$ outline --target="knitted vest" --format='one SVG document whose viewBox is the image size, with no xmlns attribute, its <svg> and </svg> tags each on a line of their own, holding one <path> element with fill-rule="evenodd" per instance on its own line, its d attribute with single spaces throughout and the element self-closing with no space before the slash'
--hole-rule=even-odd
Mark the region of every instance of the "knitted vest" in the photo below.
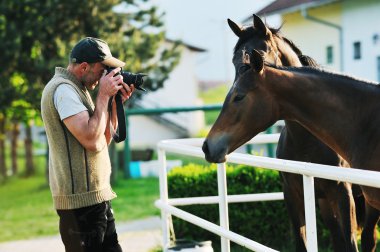
<svg viewBox="0 0 380 252">
<path fill-rule="evenodd" d="M 42 94 L 41 105 L 42 116 L 47 136 L 49 148 L 49 183 L 53 198 L 54 205 L 56 209 L 74 209 L 92 205 L 115 198 L 116 194 L 112 191 L 110 183 L 111 165 L 107 147 L 98 152 L 93 152 L 85 149 L 66 127 L 60 119 L 59 115 L 54 105 L 54 93 L 58 86 L 62 84 L 68 84 L 73 87 L 80 97 L 82 102 L 86 107 L 90 116 L 94 114 L 94 105 L 88 91 L 80 88 L 82 86 L 75 76 L 70 73 L 66 69 L 57 67 L 54 76 L 45 87 Z"/>
</svg>

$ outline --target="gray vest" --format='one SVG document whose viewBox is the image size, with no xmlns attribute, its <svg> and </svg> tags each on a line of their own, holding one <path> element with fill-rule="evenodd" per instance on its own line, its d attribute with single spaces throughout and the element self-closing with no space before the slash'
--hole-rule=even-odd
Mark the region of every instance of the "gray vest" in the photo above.
<svg viewBox="0 0 380 252">
<path fill-rule="evenodd" d="M 107 147 L 98 152 L 93 152 L 85 149 L 69 131 L 61 120 L 57 111 L 54 105 L 54 93 L 58 86 L 62 84 L 69 84 L 75 89 L 89 113 L 91 117 L 95 108 L 87 89 L 81 89 L 81 83 L 69 72 L 66 69 L 57 67 L 54 76 L 45 87 L 42 94 L 41 105 L 42 116 L 47 136 L 49 147 L 49 181 L 54 203 L 55 209 L 74 209 L 92 205 L 113 199 L 117 196 L 113 191 L 110 184 L 111 166 Z"/>
</svg>

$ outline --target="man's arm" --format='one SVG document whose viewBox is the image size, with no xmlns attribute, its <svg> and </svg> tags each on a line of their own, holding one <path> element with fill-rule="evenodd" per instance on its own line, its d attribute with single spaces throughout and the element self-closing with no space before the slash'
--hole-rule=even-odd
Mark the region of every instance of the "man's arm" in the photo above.
<svg viewBox="0 0 380 252">
<path fill-rule="evenodd" d="M 112 132 L 115 132 L 118 126 L 118 121 L 116 108 L 116 104 L 115 100 L 113 100 L 112 109 L 112 116 L 109 113 L 107 119 L 107 123 L 106 127 L 105 132 L 104 132 L 107 144 L 108 145 L 111 143 L 112 139 L 111 130 L 111 126 L 112 128 Z M 111 118 L 109 117 L 111 116 Z M 112 122 L 112 125 L 111 124 Z"/>
<path fill-rule="evenodd" d="M 86 149 L 93 151 L 99 151 L 103 149 L 107 144 L 106 139 L 104 134 L 107 122 L 107 105 L 108 97 L 98 96 L 94 113 L 90 118 L 88 111 L 84 111 L 77 114 L 69 117 L 63 120 L 64 123 L 68 129 L 81 144 Z"/>
<path fill-rule="evenodd" d="M 115 69 L 108 74 L 102 77 L 99 82 L 99 92 L 96 101 L 94 114 L 90 117 L 88 111 L 84 111 L 69 117 L 63 120 L 64 123 L 69 130 L 80 143 L 85 148 L 91 151 L 99 151 L 106 147 L 108 142 L 105 133 L 108 122 L 108 114 L 107 107 L 109 98 L 116 94 L 123 86 L 122 84 L 122 76 L 120 75 L 113 77 L 117 71 L 121 69 Z"/>
</svg>

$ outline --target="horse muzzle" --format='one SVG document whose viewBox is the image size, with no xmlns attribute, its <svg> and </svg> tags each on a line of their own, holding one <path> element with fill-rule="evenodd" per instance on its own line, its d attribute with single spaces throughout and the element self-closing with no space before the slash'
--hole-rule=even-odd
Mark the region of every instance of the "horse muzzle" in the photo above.
<svg viewBox="0 0 380 252">
<path fill-rule="evenodd" d="M 213 163 L 222 163 L 226 161 L 226 156 L 228 152 L 228 148 L 223 139 L 220 141 L 215 141 L 208 139 L 206 139 L 203 144 L 202 149 L 205 155 L 205 158 L 208 162 Z"/>
</svg>

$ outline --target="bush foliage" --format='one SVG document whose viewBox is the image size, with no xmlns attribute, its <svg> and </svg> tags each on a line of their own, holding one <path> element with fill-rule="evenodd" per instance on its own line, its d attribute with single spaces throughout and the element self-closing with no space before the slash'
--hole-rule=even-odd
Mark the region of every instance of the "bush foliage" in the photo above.
<svg viewBox="0 0 380 252">
<path fill-rule="evenodd" d="M 266 202 L 233 203 L 229 204 L 229 220 L 230 230 L 273 248 L 278 249 L 289 246 L 289 240 L 291 229 L 286 210 L 285 205 L 283 201 L 269 201 Z M 215 165 L 205 166 L 190 164 L 183 167 L 174 169 L 170 172 L 168 177 L 169 193 L 170 198 L 208 196 L 213 196 L 218 195 L 217 180 L 217 170 Z M 273 192 L 277 192 L 282 191 L 282 187 L 279 177 L 278 172 L 259 168 L 244 166 L 227 167 L 228 195 Z M 174 223 L 174 231 L 177 238 L 182 238 L 191 239 L 199 241 L 212 240 L 214 249 L 217 251 L 220 244 L 220 237 L 213 234 L 192 224 L 173 217 Z M 219 212 L 217 203 L 210 205 L 196 205 L 179 207 L 188 212 L 196 215 L 218 225 L 219 225 Z"/>
<path fill-rule="evenodd" d="M 295 247 L 294 236 L 284 201 L 269 201 L 263 202 L 233 203 L 229 204 L 229 226 L 230 230 L 241 235 L 274 249 L 284 251 L 294 251 Z M 182 167 L 174 168 L 168 175 L 168 180 L 169 198 L 175 198 L 209 196 L 214 196 L 218 195 L 217 179 L 217 170 L 216 165 L 205 165 L 189 164 Z M 227 166 L 227 175 L 228 195 L 275 192 L 279 192 L 283 191 L 280 177 L 277 171 L 247 166 Z M 197 226 L 173 216 L 174 230 L 177 239 L 187 239 L 199 241 L 211 240 L 213 245 L 214 251 L 220 251 L 220 237 Z M 196 205 L 184 206 L 178 207 L 183 210 L 207 220 L 215 224 L 219 225 L 219 211 L 217 203 L 208 205 Z M 330 233 L 322 223 L 318 209 L 317 210 L 317 220 L 318 242 L 320 251 L 331 251 L 330 238 Z M 236 244 L 232 244 L 232 251 L 250 251 Z"/>
</svg>

